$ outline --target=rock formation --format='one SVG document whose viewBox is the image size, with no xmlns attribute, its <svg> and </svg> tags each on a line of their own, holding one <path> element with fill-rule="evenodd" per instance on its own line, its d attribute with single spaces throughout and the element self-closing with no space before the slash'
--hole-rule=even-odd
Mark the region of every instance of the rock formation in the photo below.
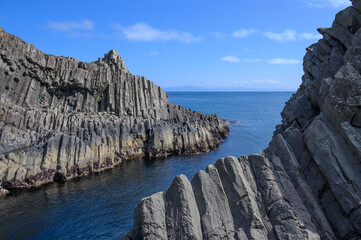
<svg viewBox="0 0 361 240">
<path fill-rule="evenodd" d="M 79 176 L 109 168 L 125 160 L 140 157 L 162 157 L 174 154 L 195 154 L 209 151 L 218 147 L 221 140 L 227 136 L 229 130 L 226 122 L 215 115 L 205 115 L 170 103 L 167 95 L 162 89 L 143 77 L 132 75 L 117 52 L 113 50 L 97 61 L 89 63 L 81 62 L 71 57 L 59 57 L 45 54 L 26 42 L 0 29 L 0 187 L 0 196 L 12 188 L 26 188 L 57 180 L 66 180 Z"/>
<path fill-rule="evenodd" d="M 308 48 L 304 60 L 304 73 L 301 86 L 286 104 L 282 114 L 282 124 L 277 127 L 269 147 L 260 155 L 222 158 L 205 170 L 197 173 L 191 181 L 182 175 L 175 178 L 170 188 L 164 193 L 158 193 L 142 200 L 134 210 L 134 227 L 123 239 L 291 239 L 361 239 L 361 8 L 361 0 L 354 0 L 353 5 L 337 14 L 332 27 L 318 30 L 324 37 Z"/>
</svg>

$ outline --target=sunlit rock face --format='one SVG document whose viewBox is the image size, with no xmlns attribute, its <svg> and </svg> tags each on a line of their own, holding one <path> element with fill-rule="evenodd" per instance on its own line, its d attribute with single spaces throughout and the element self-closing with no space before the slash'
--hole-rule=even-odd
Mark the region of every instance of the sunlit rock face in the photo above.
<svg viewBox="0 0 361 240">
<path fill-rule="evenodd" d="M 304 58 L 304 73 L 301 86 L 286 104 L 282 114 L 282 124 L 276 127 L 273 139 L 261 155 L 222 158 L 205 170 L 198 172 L 190 182 L 183 176 L 178 176 L 166 193 L 158 193 L 142 200 L 134 210 L 134 227 L 123 239 L 355 239 L 361 239 L 361 29 L 361 1 L 353 1 L 354 7 L 350 7 L 338 13 L 332 27 L 319 29 L 323 37 L 316 43 L 307 48 L 307 53 Z"/>
<path fill-rule="evenodd" d="M 198 154 L 218 148 L 220 143 L 227 135 L 229 130 L 226 122 L 215 115 L 208 115 L 193 111 L 170 103 L 167 95 L 162 89 L 143 77 L 130 74 L 123 60 L 116 51 L 112 50 L 102 58 L 90 63 L 82 62 L 70 57 L 59 57 L 45 54 L 19 38 L 0 29 L 0 187 L 0 195 L 7 192 L 5 189 L 18 188 L 26 188 L 57 180 L 66 180 L 109 168 L 125 160 L 140 157 L 162 157 L 174 154 Z"/>
</svg>

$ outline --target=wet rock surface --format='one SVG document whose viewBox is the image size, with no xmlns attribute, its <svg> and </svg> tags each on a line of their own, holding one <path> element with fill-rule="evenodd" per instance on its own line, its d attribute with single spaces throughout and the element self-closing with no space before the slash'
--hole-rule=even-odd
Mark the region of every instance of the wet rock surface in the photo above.
<svg viewBox="0 0 361 240">
<path fill-rule="evenodd" d="M 162 89 L 143 77 L 130 74 L 123 60 L 116 51 L 112 50 L 97 61 L 88 63 L 79 61 L 70 57 L 59 57 L 45 54 L 19 38 L 0 29 L 0 187 L 0 195 L 7 192 L 5 189 L 20 188 L 27 188 L 55 181 L 65 181 L 69 179 L 110 168 L 126 160 L 141 157 L 163 157 L 176 154 L 198 154 L 218 148 L 220 143 L 227 135 L 229 130 L 226 122 L 215 115 L 208 115 L 193 111 L 170 103 L 167 95 Z"/>
<path fill-rule="evenodd" d="M 202 226 L 202 235 L 195 235 L 191 238 L 185 235 L 176 235 L 174 229 L 158 228 L 162 233 L 158 239 L 354 239 L 361 239 L 361 89 L 361 1 L 353 1 L 354 7 L 349 7 L 337 14 L 332 27 L 318 30 L 324 37 L 308 48 L 304 60 L 304 73 L 301 86 L 286 104 L 282 114 L 282 124 L 276 127 L 273 139 L 261 155 L 242 156 L 238 158 L 228 157 L 219 160 L 213 165 L 195 175 L 191 181 L 194 200 L 187 199 L 188 202 L 196 202 L 199 216 L 192 219 Z M 178 198 L 181 192 L 186 191 L 185 186 L 179 185 L 177 191 L 172 184 L 174 196 L 164 196 L 161 209 L 165 209 L 165 219 L 173 217 L 167 213 L 176 211 L 185 219 L 192 215 L 188 212 L 179 210 L 181 203 L 176 206 L 169 204 L 174 198 Z M 137 224 L 123 239 L 147 239 L 147 235 L 142 235 L 142 229 L 148 224 L 147 219 L 137 219 Z M 152 210 L 136 207 L 134 212 L 137 217 Z M 182 223 L 178 223 L 178 232 L 184 232 Z M 143 199 L 138 205 L 143 206 L 148 199 Z"/>
</svg>

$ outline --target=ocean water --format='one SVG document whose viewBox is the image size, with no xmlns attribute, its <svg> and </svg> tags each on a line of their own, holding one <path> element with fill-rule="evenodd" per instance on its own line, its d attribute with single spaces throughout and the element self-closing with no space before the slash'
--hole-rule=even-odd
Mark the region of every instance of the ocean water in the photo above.
<svg viewBox="0 0 361 240">
<path fill-rule="evenodd" d="M 33 191 L 26 191 L 19 193 L 15 196 L 10 196 L 0 201 L 0 239 L 118 239 L 132 228 L 133 209 L 139 200 L 156 192 L 166 190 L 175 176 L 179 174 L 185 174 L 189 179 L 198 171 L 213 163 L 219 158 L 230 155 L 236 156 L 260 153 L 268 144 L 271 139 L 275 126 L 281 122 L 280 114 L 286 101 L 291 97 L 292 93 L 251 93 L 169 92 L 168 94 L 171 102 L 205 113 L 216 113 L 225 120 L 236 121 L 230 125 L 230 133 L 219 149 L 206 154 L 194 156 L 179 156 L 149 161 L 140 159 L 127 162 L 105 172 L 88 176 L 65 183 L 57 183 L 45 186 Z"/>
</svg>

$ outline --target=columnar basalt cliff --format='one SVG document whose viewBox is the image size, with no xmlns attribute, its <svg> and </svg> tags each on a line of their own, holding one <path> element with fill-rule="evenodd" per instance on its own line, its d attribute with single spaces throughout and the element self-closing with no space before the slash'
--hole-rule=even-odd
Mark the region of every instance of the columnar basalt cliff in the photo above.
<svg viewBox="0 0 361 240">
<path fill-rule="evenodd" d="M 228 125 L 216 115 L 205 115 L 170 103 L 167 95 L 162 89 L 143 77 L 132 75 L 117 52 L 113 50 L 97 61 L 89 63 L 81 62 L 73 58 L 47 55 L 20 39 L 0 29 L 0 187 L 0 195 L 6 193 L 8 188 L 26 188 L 57 180 L 65 180 L 112 167 L 124 160 L 140 157 L 162 157 L 173 154 L 196 154 L 216 149 L 228 133 Z"/>
<path fill-rule="evenodd" d="M 308 239 L 361 239 L 361 75 L 361 1 L 355 0 L 353 6 L 338 13 L 331 28 L 318 29 L 323 38 L 308 48 L 304 61 L 304 74 L 300 88 L 287 103 L 282 113 L 282 124 L 277 127 L 273 138 L 267 149 L 260 155 L 242 156 L 238 158 L 226 157 L 196 174 L 190 182 L 184 175 L 176 177 L 169 189 L 164 193 L 158 193 L 142 200 L 134 210 L 134 227 L 123 239 Z"/>
</svg>

